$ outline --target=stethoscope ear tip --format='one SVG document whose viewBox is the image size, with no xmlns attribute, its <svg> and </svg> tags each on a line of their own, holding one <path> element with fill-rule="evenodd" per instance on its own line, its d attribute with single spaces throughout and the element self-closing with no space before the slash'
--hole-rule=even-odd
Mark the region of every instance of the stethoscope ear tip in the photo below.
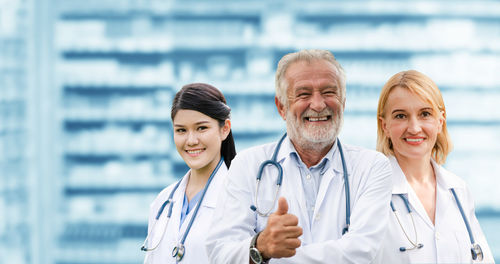
<svg viewBox="0 0 500 264">
<path fill-rule="evenodd" d="M 405 252 L 406 250 L 406 248 L 405 247 L 401 247 L 398 249 L 402 252 Z"/>
<path fill-rule="evenodd" d="M 255 205 L 251 205 L 250 208 L 251 210 L 255 212 L 257 209 Z"/>
</svg>

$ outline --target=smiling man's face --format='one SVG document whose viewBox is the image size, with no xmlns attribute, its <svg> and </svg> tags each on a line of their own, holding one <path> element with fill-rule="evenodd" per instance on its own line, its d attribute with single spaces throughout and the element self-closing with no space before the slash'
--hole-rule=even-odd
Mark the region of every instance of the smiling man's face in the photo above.
<svg viewBox="0 0 500 264">
<path fill-rule="evenodd" d="M 344 104 L 338 79 L 336 70 L 332 64 L 323 60 L 315 60 L 311 61 L 298 61 L 291 64 L 288 68 L 285 75 L 288 84 L 287 93 L 287 105 L 278 110 L 287 123 L 287 131 L 293 142 L 303 148 L 312 147 L 324 147 L 332 144 L 339 132 L 342 124 Z"/>
</svg>

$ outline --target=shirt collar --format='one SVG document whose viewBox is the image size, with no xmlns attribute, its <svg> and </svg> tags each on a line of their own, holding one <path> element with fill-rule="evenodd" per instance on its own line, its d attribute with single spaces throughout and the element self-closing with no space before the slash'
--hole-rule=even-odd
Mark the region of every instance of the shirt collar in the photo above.
<svg viewBox="0 0 500 264">
<path fill-rule="evenodd" d="M 306 165 L 302 161 L 291 141 L 288 135 L 284 140 L 277 156 L 277 161 L 280 162 L 286 158 L 295 156 L 297 163 Z M 337 140 L 335 140 L 335 143 L 325 156 L 321 159 L 319 163 L 312 167 L 321 167 L 321 174 L 322 174 L 331 167 L 332 161 L 337 161 L 334 163 L 339 163 L 340 159 L 334 159 L 337 148 Z M 334 171 L 339 171 L 338 167 L 334 165 Z"/>
</svg>

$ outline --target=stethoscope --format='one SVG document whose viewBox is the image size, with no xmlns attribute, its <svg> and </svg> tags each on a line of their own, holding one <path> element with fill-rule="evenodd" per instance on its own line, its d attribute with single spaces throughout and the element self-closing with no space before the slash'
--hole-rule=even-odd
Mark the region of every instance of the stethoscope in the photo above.
<svg viewBox="0 0 500 264">
<path fill-rule="evenodd" d="M 166 230 L 171 216 L 174 202 L 172 199 L 175 192 L 181 183 L 182 179 L 180 179 L 169 194 L 168 198 L 162 205 L 159 209 L 152 227 L 150 233 L 148 233 L 146 238 L 141 248 L 142 251 L 152 251 L 156 250 L 161 243 L 165 235 Z M 220 167 L 224 161 L 222 157 L 221 159 L 211 174 L 204 188 L 199 201 L 194 211 L 191 219 L 184 233 L 180 242 L 174 247 L 172 251 L 172 255 L 178 263 L 182 260 L 185 254 L 185 250 L 184 243 L 189 232 L 191 228 L 195 218 L 204 198 L 206 192 L 212 180 Z M 146 247 L 149 237 L 153 230 L 154 230 L 155 226 L 167 205 L 169 205 L 165 227 L 164 227 L 160 241 L 153 247 L 151 248 Z"/>
<path fill-rule="evenodd" d="M 269 216 L 273 207 L 271 207 L 267 210 L 261 211 L 258 207 L 258 196 L 260 183 L 263 173 L 264 168 L 269 165 L 276 167 L 278 171 L 278 175 L 276 183 L 276 189 L 273 201 L 273 205 L 276 203 L 282 183 L 283 175 L 283 169 L 281 165 L 277 162 L 277 155 L 285 138 L 286 138 L 287 134 L 285 133 L 279 141 L 275 149 L 271 159 L 263 162 L 260 166 L 256 179 L 256 190 L 254 200 L 255 205 L 251 205 L 250 209 L 256 212 L 259 216 L 265 217 Z M 337 145 L 340 153 L 342 164 L 345 189 L 346 203 L 346 225 L 342 231 L 342 235 L 348 232 L 350 224 L 350 193 L 348 177 L 344 155 L 341 144 L 337 137 Z"/>
<path fill-rule="evenodd" d="M 399 250 L 403 252 L 408 250 L 419 249 L 423 247 L 423 243 L 418 243 L 418 238 L 415 224 L 413 216 L 413 212 L 410 207 L 408 200 L 403 194 L 397 194 L 403 201 L 407 209 L 411 219 L 415 235 L 415 240 L 413 241 L 409 236 L 405 230 L 399 218 L 395 208 L 392 201 L 390 203 L 391 208 L 405 236 L 412 246 L 411 248 L 404 247 L 400 247 Z M 476 243 L 473 235 L 467 218 L 464 212 L 460 201 L 453 187 L 451 191 L 454 197 L 466 227 L 470 239 L 471 247 L 471 251 L 472 259 L 474 260 L 483 261 L 483 253 L 480 245 Z"/>
</svg>

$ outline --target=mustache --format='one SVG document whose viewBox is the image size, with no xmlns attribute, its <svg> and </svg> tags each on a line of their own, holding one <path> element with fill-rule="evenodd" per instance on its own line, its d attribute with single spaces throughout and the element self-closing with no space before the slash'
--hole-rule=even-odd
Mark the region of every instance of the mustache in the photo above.
<svg viewBox="0 0 500 264">
<path fill-rule="evenodd" d="M 302 112 L 301 118 L 310 117 L 315 117 L 328 116 L 328 115 L 332 116 L 334 115 L 334 111 L 333 110 L 329 108 L 325 108 L 320 112 L 319 113 L 313 110 L 309 109 L 307 109 L 303 114 Z"/>
</svg>

